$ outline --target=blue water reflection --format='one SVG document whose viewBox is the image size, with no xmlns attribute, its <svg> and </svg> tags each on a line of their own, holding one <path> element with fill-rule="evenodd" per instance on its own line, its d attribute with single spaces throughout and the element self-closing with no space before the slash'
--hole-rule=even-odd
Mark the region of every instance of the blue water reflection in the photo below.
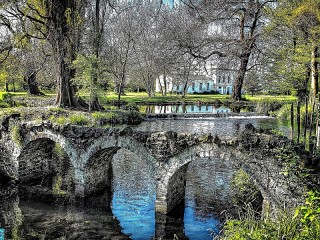
<svg viewBox="0 0 320 240">
<path fill-rule="evenodd" d="M 186 206 L 184 216 L 184 228 L 185 234 L 189 239 L 194 240 L 212 240 L 213 236 L 214 235 L 219 233 L 219 227 L 221 223 L 216 219 L 213 216 L 209 217 L 198 217 L 196 214 L 196 210 L 194 206 Z"/>
<path fill-rule="evenodd" d="M 112 204 L 112 210 L 114 215 L 120 222 L 124 234 L 129 235 L 134 240 L 146 240 L 151 239 L 155 236 L 156 222 L 155 210 L 156 192 L 156 186 L 153 178 L 154 174 L 153 170 L 149 168 L 145 161 L 136 156 L 132 152 L 121 150 L 115 157 L 113 161 L 114 169 L 114 182 L 113 184 L 114 192 Z M 218 168 L 210 162 L 206 158 L 202 161 L 198 160 L 195 164 L 190 164 L 187 173 L 186 204 L 184 218 L 184 226 L 179 225 L 178 220 L 171 223 L 177 232 L 185 234 L 190 240 L 201 240 L 212 239 L 212 232 L 219 232 L 219 222 L 216 218 L 213 212 L 215 205 L 208 200 L 213 198 L 211 189 L 218 189 L 209 184 L 217 185 L 212 170 Z M 194 199 L 201 199 L 200 203 Z M 210 192 L 209 197 L 207 191 Z M 220 197 L 224 194 L 220 193 Z"/>
<path fill-rule="evenodd" d="M 135 240 L 142 240 L 151 239 L 155 234 L 155 194 L 151 195 L 147 193 L 136 195 L 123 194 L 120 192 L 115 192 L 113 198 L 113 214 L 117 217 L 120 222 L 123 229 L 123 233 L 127 235 L 131 235 L 131 238 Z"/>
</svg>

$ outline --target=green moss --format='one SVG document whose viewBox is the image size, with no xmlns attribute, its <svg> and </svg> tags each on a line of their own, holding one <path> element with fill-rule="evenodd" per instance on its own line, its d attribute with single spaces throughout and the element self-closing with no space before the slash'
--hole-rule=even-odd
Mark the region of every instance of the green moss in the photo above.
<svg viewBox="0 0 320 240">
<path fill-rule="evenodd" d="M 64 158 L 66 154 L 64 150 L 60 144 L 56 143 L 54 149 L 53 147 L 53 152 L 59 159 L 63 159 Z"/>
<path fill-rule="evenodd" d="M 61 189 L 62 183 L 62 176 L 58 176 L 54 179 L 53 186 L 53 193 L 56 195 L 66 195 L 66 192 L 65 191 Z"/>
<path fill-rule="evenodd" d="M 14 210 L 15 222 L 14 226 L 12 230 L 12 238 L 13 240 L 17 240 L 21 239 L 20 228 L 23 223 L 24 219 L 23 215 L 20 208 L 18 207 L 14 207 Z"/>
<path fill-rule="evenodd" d="M 11 137 L 15 144 L 21 147 L 23 144 L 23 142 L 20 131 L 20 127 L 19 125 L 15 125 L 11 128 L 10 133 L 11 131 Z"/>
</svg>

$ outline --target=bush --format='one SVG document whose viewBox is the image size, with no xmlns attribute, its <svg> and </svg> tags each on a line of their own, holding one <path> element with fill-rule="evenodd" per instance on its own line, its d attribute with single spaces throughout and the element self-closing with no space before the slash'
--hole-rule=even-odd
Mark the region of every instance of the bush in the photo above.
<svg viewBox="0 0 320 240">
<path fill-rule="evenodd" d="M 223 228 L 222 235 L 218 236 L 218 239 L 229 240 L 252 239 L 271 240 L 286 239 L 290 240 L 313 239 L 320 239 L 320 196 L 319 192 L 309 191 L 304 205 L 292 210 L 279 212 L 275 219 L 264 219 L 258 218 L 252 213 L 252 209 L 248 209 L 247 213 L 239 218 L 241 219 L 232 219 L 228 220 Z"/>
<path fill-rule="evenodd" d="M 88 125 L 90 122 L 90 121 L 86 116 L 80 115 L 71 115 L 69 118 L 69 120 L 70 124 L 84 126 L 84 125 Z"/>
<path fill-rule="evenodd" d="M 139 109 L 136 103 L 129 103 L 125 106 L 125 110 L 133 111 L 137 111 L 138 113 Z"/>
<path fill-rule="evenodd" d="M 122 123 L 129 124 L 137 124 L 141 123 L 144 119 L 144 116 L 140 113 L 136 111 L 124 111 L 126 112 L 122 112 Z"/>
<path fill-rule="evenodd" d="M 95 112 L 91 114 L 94 120 L 98 125 L 102 126 L 106 124 L 115 124 L 121 122 L 119 118 L 119 114 L 116 112 Z"/>
</svg>

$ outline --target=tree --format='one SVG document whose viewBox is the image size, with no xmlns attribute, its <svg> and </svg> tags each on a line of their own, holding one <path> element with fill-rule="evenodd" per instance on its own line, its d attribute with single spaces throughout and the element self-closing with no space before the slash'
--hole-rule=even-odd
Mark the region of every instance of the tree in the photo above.
<svg viewBox="0 0 320 240">
<path fill-rule="evenodd" d="M 118 96 L 118 104 L 120 104 L 121 97 L 124 93 L 129 71 L 132 65 L 132 61 L 131 60 L 133 52 L 134 40 L 137 36 L 137 32 L 138 24 L 136 24 L 137 19 L 135 13 L 137 9 L 133 5 L 118 14 L 114 14 L 106 28 L 106 34 L 109 35 L 105 37 L 106 41 L 106 46 L 103 54 L 107 64 L 107 71 L 113 76 L 115 85 L 115 89 Z"/>
<path fill-rule="evenodd" d="M 4 10 L 8 16 L 8 19 L 14 19 L 19 22 L 20 33 L 23 38 L 28 38 L 45 39 L 49 41 L 52 47 L 54 53 L 56 66 L 57 66 L 57 91 L 56 104 L 62 107 L 79 107 L 84 106 L 83 102 L 75 95 L 76 90 L 74 85 L 71 84 L 71 80 L 75 73 L 71 66 L 72 61 L 75 60 L 78 49 L 82 24 L 81 15 L 83 7 L 83 2 L 80 0 L 50 0 L 46 1 L 36 0 L 29 0 L 25 1 L 17 0 L 11 0 L 4 6 Z"/>
<path fill-rule="evenodd" d="M 207 33 L 204 40 L 198 41 L 198 45 L 187 43 L 182 46 L 189 50 L 190 54 L 197 58 L 201 58 L 205 60 L 215 56 L 222 58 L 228 57 L 229 61 L 236 58 L 237 72 L 237 76 L 233 84 L 233 91 L 232 98 L 237 101 L 241 100 L 242 89 L 245 76 L 248 70 L 251 68 L 250 63 L 254 64 L 253 54 L 257 47 L 257 41 L 260 35 L 261 28 L 264 24 L 264 10 L 275 1 L 269 0 L 257 0 L 235 1 L 231 0 L 221 1 L 204 1 L 182 0 L 191 10 L 193 15 L 207 26 Z"/>
<path fill-rule="evenodd" d="M 310 99 L 315 99 L 318 93 L 318 52 L 320 24 L 320 10 L 319 12 L 320 2 L 317 0 L 299 0 L 295 1 L 281 0 L 273 11 L 271 11 L 271 16 L 272 22 L 268 25 L 268 30 L 273 39 L 279 43 L 281 40 L 281 44 L 278 44 L 271 49 L 271 56 L 274 60 L 272 67 L 273 72 L 283 77 L 283 84 L 287 84 L 294 79 L 293 85 L 298 91 L 298 95 L 301 99 L 308 95 L 307 93 L 309 88 Z"/>
</svg>

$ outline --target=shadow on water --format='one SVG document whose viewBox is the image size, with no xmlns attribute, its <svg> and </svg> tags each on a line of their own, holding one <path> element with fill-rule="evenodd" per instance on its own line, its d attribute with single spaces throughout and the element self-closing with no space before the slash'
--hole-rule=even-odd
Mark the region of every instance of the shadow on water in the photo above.
<svg viewBox="0 0 320 240">
<path fill-rule="evenodd" d="M 1 239 L 75 239 L 129 239 L 129 237 L 122 233 L 119 221 L 115 218 L 111 212 L 95 210 L 93 209 L 82 209 L 69 206 L 54 206 L 42 203 L 28 202 L 20 201 L 18 195 L 8 198 L 3 195 L 0 199 L 1 204 L 0 209 L 0 228 L 4 232 L 5 238 L 0 238 Z"/>
</svg>

